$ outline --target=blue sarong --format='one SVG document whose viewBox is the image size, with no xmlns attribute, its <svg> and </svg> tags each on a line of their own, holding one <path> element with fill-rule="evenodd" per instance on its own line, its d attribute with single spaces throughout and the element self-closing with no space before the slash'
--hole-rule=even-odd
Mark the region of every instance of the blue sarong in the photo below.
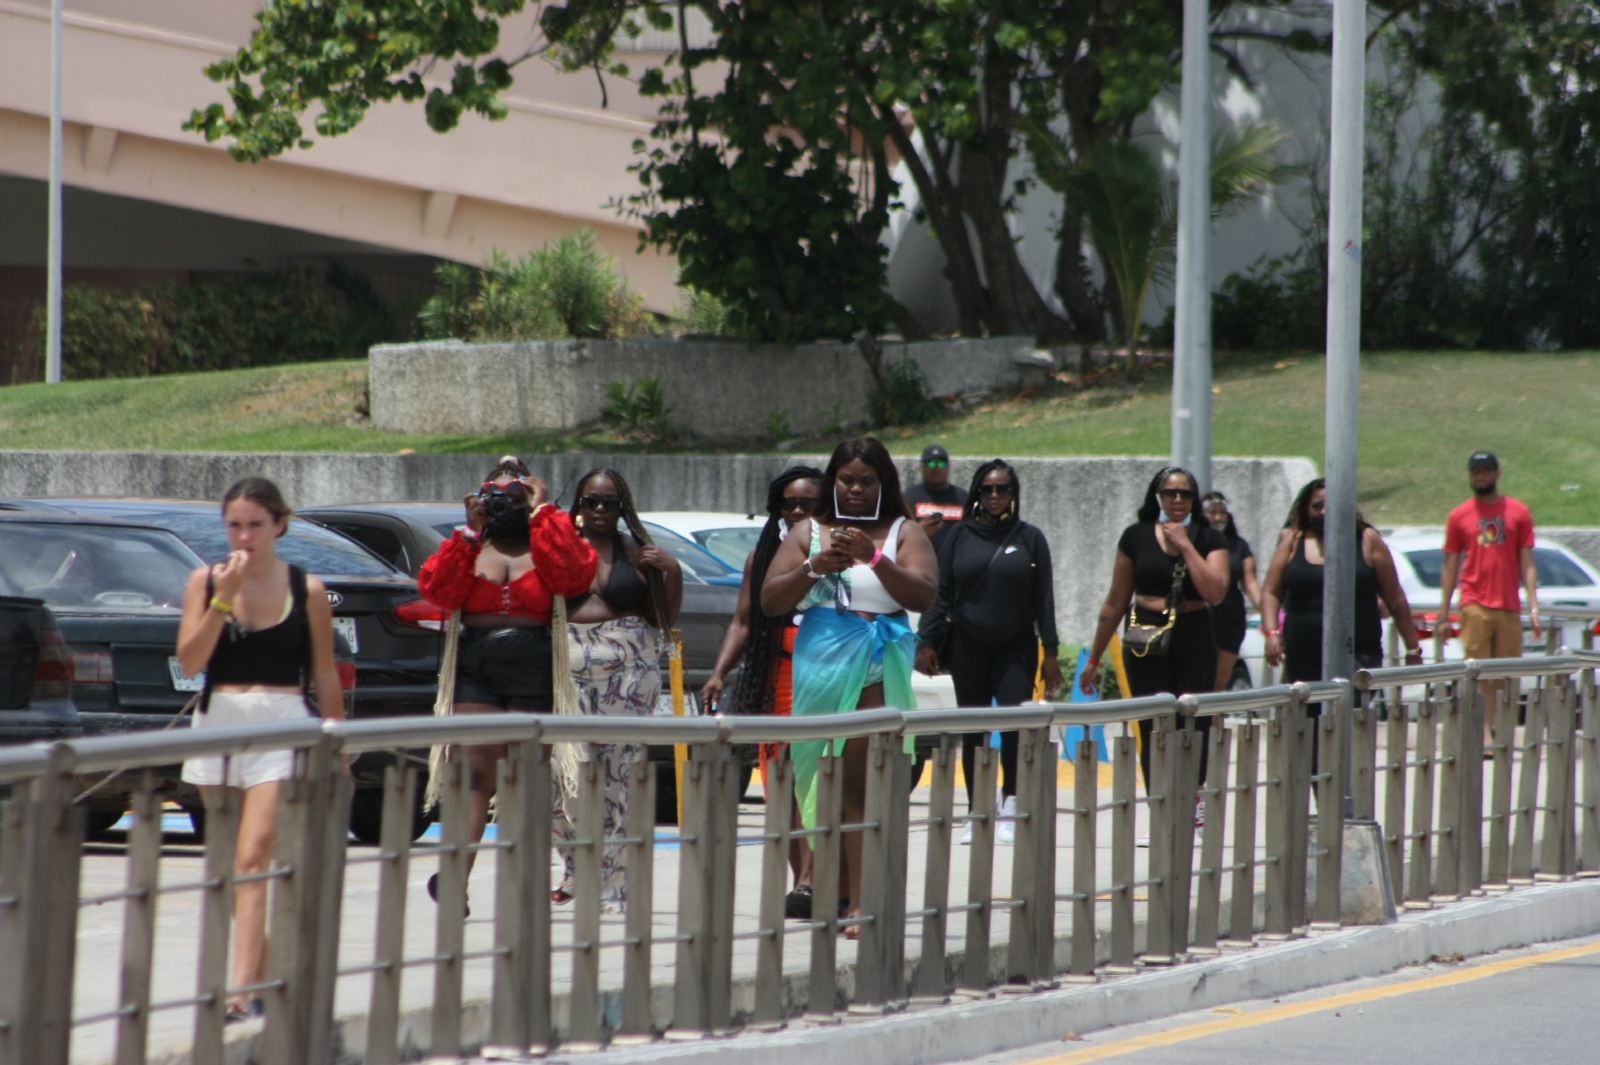
<svg viewBox="0 0 1600 1065">
<path fill-rule="evenodd" d="M 806 610 L 797 632 L 794 646 L 792 711 L 795 716 L 842 713 L 856 710 L 863 687 L 882 679 L 885 707 L 906 711 L 917 708 L 911 688 L 911 672 L 917 640 L 904 615 L 880 615 L 870 620 L 827 604 Z M 832 743 L 832 754 L 842 754 L 845 740 L 796 742 L 790 746 L 803 823 L 809 828 L 816 826 L 816 781 L 818 760 Z M 909 736 L 906 749 L 912 749 Z"/>
</svg>

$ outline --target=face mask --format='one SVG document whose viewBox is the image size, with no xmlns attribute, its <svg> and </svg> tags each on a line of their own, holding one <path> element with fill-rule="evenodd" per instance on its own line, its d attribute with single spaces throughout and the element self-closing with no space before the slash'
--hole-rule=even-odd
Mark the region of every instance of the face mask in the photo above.
<svg viewBox="0 0 1600 1065">
<path fill-rule="evenodd" d="M 491 538 L 503 540 L 515 539 L 519 534 L 525 535 L 529 522 L 530 509 L 515 507 L 489 522 L 487 529 Z"/>
<path fill-rule="evenodd" d="M 1166 511 L 1163 505 L 1160 509 L 1159 520 L 1164 523 L 1170 522 L 1174 520 Z M 1182 524 L 1185 527 L 1190 526 L 1193 517 L 1192 513 L 1183 519 Z"/>
<path fill-rule="evenodd" d="M 1308 520 L 1309 530 L 1320 538 L 1324 535 L 1325 515 L 1320 516 L 1310 516 Z"/>
<path fill-rule="evenodd" d="M 843 513 L 837 485 L 836 482 L 833 489 L 835 508 L 834 514 L 839 520 L 861 522 L 874 522 L 878 520 L 881 511 L 882 493 L 881 486 L 873 514 L 869 516 L 854 516 Z"/>
</svg>

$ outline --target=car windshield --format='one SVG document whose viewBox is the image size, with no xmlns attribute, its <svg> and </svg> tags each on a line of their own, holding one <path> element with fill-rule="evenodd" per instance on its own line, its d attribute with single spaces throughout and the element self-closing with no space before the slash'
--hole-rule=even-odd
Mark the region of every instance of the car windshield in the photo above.
<svg viewBox="0 0 1600 1065">
<path fill-rule="evenodd" d="M 662 526 L 645 521 L 644 527 L 655 543 L 678 560 L 687 572 L 704 580 L 732 575 L 737 576 L 742 572 L 742 558 L 739 569 L 731 568 L 720 559 L 692 541 Z"/>
<path fill-rule="evenodd" d="M 1533 552 L 1540 587 L 1550 588 L 1591 586 L 1594 582 L 1584 570 L 1563 552 L 1552 548 L 1535 548 Z M 1422 584 L 1429 588 L 1439 588 L 1444 558 L 1442 549 L 1407 551 L 1405 556 L 1412 566 Z"/>
<path fill-rule="evenodd" d="M 400 572 L 383 559 L 343 535 L 310 522 L 291 519 L 289 530 L 276 544 L 277 557 L 312 574 L 347 577 L 394 576 Z M 222 562 L 229 552 L 225 528 L 216 513 L 170 510 L 129 516 L 136 520 L 170 529 L 208 562 Z"/>
<path fill-rule="evenodd" d="M 79 611 L 126 612 L 131 609 L 181 611 L 187 577 L 201 562 L 177 537 L 161 531 L 91 525 L 0 523 L 0 593 L 44 599 L 51 608 Z"/>
<path fill-rule="evenodd" d="M 708 551 L 727 564 L 742 572 L 745 560 L 754 549 L 763 530 L 761 526 L 741 526 L 694 531 L 694 536 Z"/>
</svg>

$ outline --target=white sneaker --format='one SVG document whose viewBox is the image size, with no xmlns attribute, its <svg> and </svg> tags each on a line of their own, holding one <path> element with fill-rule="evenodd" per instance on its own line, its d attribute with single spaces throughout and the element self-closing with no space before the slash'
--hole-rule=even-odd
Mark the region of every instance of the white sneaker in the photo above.
<svg viewBox="0 0 1600 1065">
<path fill-rule="evenodd" d="M 963 832 L 959 842 L 960 845 L 970 845 L 972 841 L 973 831 L 973 822 L 969 820 L 965 822 Z"/>
<path fill-rule="evenodd" d="M 1146 834 L 1139 837 L 1136 842 L 1136 847 L 1148 849 L 1150 846 L 1150 836 Z"/>
<path fill-rule="evenodd" d="M 1014 820 L 997 820 L 996 826 L 995 841 L 996 845 L 1014 845 L 1016 824 Z M 999 817 L 1014 817 L 1016 813 L 1016 796 L 1006 796 L 999 811 Z"/>
<path fill-rule="evenodd" d="M 1196 802 L 1194 820 L 1194 826 L 1197 831 L 1205 827 L 1206 813 L 1206 798 L 1203 796 L 1198 796 Z"/>
</svg>

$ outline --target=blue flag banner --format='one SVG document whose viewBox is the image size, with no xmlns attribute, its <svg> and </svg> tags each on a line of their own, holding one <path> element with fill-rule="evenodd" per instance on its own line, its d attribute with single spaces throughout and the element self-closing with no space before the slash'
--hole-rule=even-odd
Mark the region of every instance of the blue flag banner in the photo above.
<svg viewBox="0 0 1600 1065">
<path fill-rule="evenodd" d="M 1090 738 L 1096 745 L 1098 762 L 1110 762 L 1104 735 L 1104 725 L 1090 726 L 1068 726 L 1063 730 L 1062 760 L 1073 761 L 1073 752 L 1079 742 Z M 1073 681 L 1070 685 L 1069 703 L 1091 703 L 1099 701 L 1098 689 L 1085 695 L 1076 681 L 1088 667 L 1089 647 L 1080 649 Z"/>
</svg>

